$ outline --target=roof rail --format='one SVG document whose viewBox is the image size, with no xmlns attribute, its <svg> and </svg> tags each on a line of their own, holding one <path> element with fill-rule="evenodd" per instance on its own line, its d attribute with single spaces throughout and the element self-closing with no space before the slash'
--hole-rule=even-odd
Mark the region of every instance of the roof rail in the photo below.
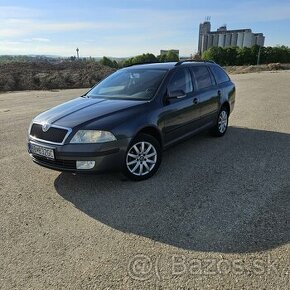
<svg viewBox="0 0 290 290">
<path fill-rule="evenodd" d="M 215 63 L 214 61 L 210 60 L 197 60 L 189 59 L 187 60 L 183 60 L 176 63 L 175 66 L 178 66 L 184 63 L 185 62 L 195 62 L 210 63 Z"/>
<path fill-rule="evenodd" d="M 151 62 L 141 62 L 130 64 L 124 67 L 129 67 L 137 65 L 149 64 L 160 63 L 158 61 L 155 61 Z"/>
</svg>

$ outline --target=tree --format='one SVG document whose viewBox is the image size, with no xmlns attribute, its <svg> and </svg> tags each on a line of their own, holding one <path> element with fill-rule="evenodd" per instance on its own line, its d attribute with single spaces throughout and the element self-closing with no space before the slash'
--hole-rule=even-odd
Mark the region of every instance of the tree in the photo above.
<svg viewBox="0 0 290 290">
<path fill-rule="evenodd" d="M 212 60 L 216 62 L 221 65 L 253 65 L 257 64 L 257 60 L 260 49 L 260 64 L 279 63 L 290 63 L 290 48 L 286 46 L 268 47 L 260 47 L 256 45 L 250 48 L 246 47 L 241 48 L 237 47 L 228 47 L 224 48 L 218 47 L 213 47 L 203 53 L 202 58 L 205 60 Z"/>
<path fill-rule="evenodd" d="M 207 60 L 212 60 L 221 65 L 225 65 L 226 60 L 225 53 L 224 49 L 220 47 L 213 47 L 203 53 L 202 58 L 202 59 Z"/>
<path fill-rule="evenodd" d="M 178 62 L 179 60 L 179 58 L 177 54 L 172 51 L 169 51 L 165 54 L 159 55 L 158 58 L 159 62 Z"/>
<path fill-rule="evenodd" d="M 125 61 L 123 65 L 125 66 L 129 66 L 135 64 L 147 63 L 151 63 L 158 62 L 158 59 L 151 53 L 145 53 L 147 54 L 138 55 L 134 57 L 130 58 Z"/>
<path fill-rule="evenodd" d="M 101 64 L 105 66 L 108 66 L 112 68 L 118 68 L 118 64 L 115 60 L 113 61 L 107 57 L 104 56 L 100 61 Z"/>
<path fill-rule="evenodd" d="M 237 65 L 249 65 L 254 64 L 253 61 L 252 53 L 251 49 L 247 47 L 242 47 L 244 48 L 238 48 L 237 55 Z"/>
<path fill-rule="evenodd" d="M 166 55 L 166 61 L 171 62 L 178 62 L 179 60 L 179 58 L 177 54 L 172 51 L 169 51 Z"/>
<path fill-rule="evenodd" d="M 224 65 L 228 66 L 235 65 L 237 60 L 237 48 L 235 47 L 226 47 L 224 50 L 223 58 Z"/>
</svg>

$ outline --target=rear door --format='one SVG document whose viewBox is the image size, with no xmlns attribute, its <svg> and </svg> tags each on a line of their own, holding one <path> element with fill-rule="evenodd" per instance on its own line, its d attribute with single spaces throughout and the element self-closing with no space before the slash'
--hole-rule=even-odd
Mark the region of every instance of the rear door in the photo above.
<svg viewBox="0 0 290 290">
<path fill-rule="evenodd" d="M 202 124 L 205 124 L 214 120 L 215 120 L 219 107 L 219 100 L 221 92 L 219 90 L 212 75 L 209 70 L 207 66 L 203 65 L 201 66 L 191 66 L 190 68 L 196 83 L 196 89 L 195 93 L 197 98 L 200 105 L 200 117 L 202 120 Z"/>
</svg>

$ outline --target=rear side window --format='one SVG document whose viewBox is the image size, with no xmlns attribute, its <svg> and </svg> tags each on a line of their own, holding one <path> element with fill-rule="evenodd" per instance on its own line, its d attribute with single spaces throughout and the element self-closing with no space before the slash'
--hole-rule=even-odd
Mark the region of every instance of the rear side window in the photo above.
<svg viewBox="0 0 290 290">
<path fill-rule="evenodd" d="M 203 66 L 192 66 L 191 69 L 193 73 L 197 83 L 198 89 L 203 89 L 212 86 L 212 83 L 209 71 L 208 71 L 207 67 Z"/>
<path fill-rule="evenodd" d="M 168 88 L 170 92 L 181 90 L 185 92 L 183 93 L 189 93 L 193 91 L 192 79 L 191 78 L 190 72 L 186 69 L 179 69 L 179 70 L 175 72 L 170 81 L 168 85 Z"/>
<path fill-rule="evenodd" d="M 226 82 L 230 80 L 228 76 L 223 69 L 218 66 L 214 65 L 209 67 L 211 68 L 211 69 L 218 84 L 220 84 Z"/>
</svg>

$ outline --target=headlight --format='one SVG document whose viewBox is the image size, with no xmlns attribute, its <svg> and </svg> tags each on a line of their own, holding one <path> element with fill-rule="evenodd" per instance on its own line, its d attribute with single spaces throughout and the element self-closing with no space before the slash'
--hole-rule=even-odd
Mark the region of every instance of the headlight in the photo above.
<svg viewBox="0 0 290 290">
<path fill-rule="evenodd" d="M 113 141 L 117 140 L 116 139 L 116 137 L 111 133 L 107 131 L 89 130 L 79 130 L 73 137 L 70 142 L 71 143 L 103 143 Z"/>
</svg>

